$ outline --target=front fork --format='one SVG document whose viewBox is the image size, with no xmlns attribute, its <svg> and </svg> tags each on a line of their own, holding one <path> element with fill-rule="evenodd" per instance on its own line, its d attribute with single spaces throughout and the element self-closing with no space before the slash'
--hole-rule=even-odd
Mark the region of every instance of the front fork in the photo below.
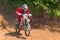
<svg viewBox="0 0 60 40">
<path fill-rule="evenodd" d="M 28 23 L 26 19 L 25 18 L 24 24 L 25 30 L 31 30 L 31 25 L 30 27 L 29 21 Z"/>
</svg>

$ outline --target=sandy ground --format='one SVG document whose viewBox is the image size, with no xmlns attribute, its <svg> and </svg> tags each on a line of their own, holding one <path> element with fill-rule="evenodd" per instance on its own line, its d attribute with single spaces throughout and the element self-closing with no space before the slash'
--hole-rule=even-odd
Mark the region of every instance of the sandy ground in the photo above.
<svg viewBox="0 0 60 40">
<path fill-rule="evenodd" d="M 30 36 L 26 37 L 23 30 L 21 30 L 21 33 L 23 34 L 20 35 L 14 32 L 16 31 L 12 30 L 8 30 L 8 31 L 4 29 L 0 29 L 0 40 L 60 40 L 60 33 L 56 32 L 49 32 L 48 29 L 44 30 L 32 29 L 31 32 Z M 10 31 L 10 32 L 9 33 L 9 31 Z"/>
<path fill-rule="evenodd" d="M 21 33 L 23 34 L 20 35 L 16 33 L 15 32 L 14 28 L 10 27 L 9 29 L 8 26 L 9 26 L 7 21 L 9 20 L 5 21 L 7 20 L 4 18 L 5 17 L 0 14 L 0 40 L 60 40 L 60 33 L 58 32 L 52 32 L 48 30 L 50 29 L 47 28 L 43 30 L 41 29 L 32 29 L 30 33 L 30 36 L 26 37 L 24 33 L 24 30 L 21 30 Z"/>
</svg>

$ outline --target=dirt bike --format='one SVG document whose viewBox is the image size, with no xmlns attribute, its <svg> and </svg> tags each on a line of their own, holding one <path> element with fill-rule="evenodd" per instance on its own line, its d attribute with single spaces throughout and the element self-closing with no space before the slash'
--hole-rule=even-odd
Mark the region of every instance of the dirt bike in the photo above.
<svg viewBox="0 0 60 40">
<path fill-rule="evenodd" d="M 31 27 L 29 21 L 31 20 L 28 19 L 28 15 L 27 14 L 23 14 L 23 18 L 22 21 L 24 28 L 26 37 L 27 36 L 31 35 L 30 34 Z M 19 33 L 21 29 L 21 24 L 18 24 L 18 28 L 16 30 L 17 33 Z"/>
</svg>

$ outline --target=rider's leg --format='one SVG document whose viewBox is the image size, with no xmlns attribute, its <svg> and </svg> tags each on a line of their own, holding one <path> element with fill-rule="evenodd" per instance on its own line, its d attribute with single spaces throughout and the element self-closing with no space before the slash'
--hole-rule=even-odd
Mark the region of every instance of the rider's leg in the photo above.
<svg viewBox="0 0 60 40">
<path fill-rule="evenodd" d="M 16 27 L 19 28 L 19 22 L 17 18 L 16 21 Z"/>
<path fill-rule="evenodd" d="M 20 33 L 21 25 L 20 26 L 21 19 L 17 19 L 16 26 L 17 27 L 16 30 L 17 33 Z"/>
</svg>

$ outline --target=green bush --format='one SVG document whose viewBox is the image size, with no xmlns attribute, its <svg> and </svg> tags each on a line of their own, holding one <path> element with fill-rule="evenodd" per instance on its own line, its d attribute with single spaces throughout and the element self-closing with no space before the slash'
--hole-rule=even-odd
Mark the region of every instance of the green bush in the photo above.
<svg viewBox="0 0 60 40">
<path fill-rule="evenodd" d="M 51 12 L 47 12 L 51 14 L 52 17 L 53 15 L 57 17 L 60 17 L 60 4 L 58 2 L 60 1 L 56 0 L 0 0 L 0 8 L 3 9 L 7 9 L 5 10 L 11 12 L 11 13 L 16 11 L 16 9 L 22 5 L 24 3 L 26 3 L 28 5 L 31 12 L 33 14 L 37 16 L 41 16 L 42 12 L 41 14 L 42 7 L 45 11 L 46 9 L 46 12 L 49 11 Z"/>
</svg>

